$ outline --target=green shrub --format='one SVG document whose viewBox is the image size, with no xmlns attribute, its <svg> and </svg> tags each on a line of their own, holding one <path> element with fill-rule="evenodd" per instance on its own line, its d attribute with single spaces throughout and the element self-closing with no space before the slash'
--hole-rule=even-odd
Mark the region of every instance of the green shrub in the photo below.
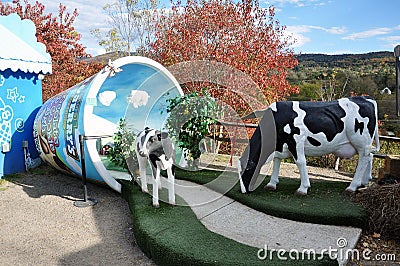
<svg viewBox="0 0 400 266">
<path fill-rule="evenodd" d="M 169 105 L 166 110 L 170 115 L 167 120 L 167 127 L 171 136 L 175 138 L 178 142 L 178 146 L 187 152 L 185 156 L 190 166 L 197 167 L 196 163 L 201 156 L 200 143 L 206 136 L 210 134 L 210 125 L 217 123 L 217 118 L 220 113 L 220 109 L 215 99 L 211 97 L 205 90 L 202 94 L 195 92 L 190 93 L 183 96 L 178 96 L 172 99 L 168 99 Z"/>
<path fill-rule="evenodd" d="M 137 168 L 138 163 L 137 162 L 136 154 L 135 149 L 135 145 L 136 135 L 130 130 L 127 127 L 125 119 L 121 118 L 118 125 L 118 131 L 114 134 L 113 138 L 114 142 L 114 147 L 111 147 L 107 156 L 107 157 L 115 166 L 122 167 L 125 169 L 130 169 L 132 166 L 128 166 L 127 161 L 128 159 L 134 168 Z"/>
</svg>

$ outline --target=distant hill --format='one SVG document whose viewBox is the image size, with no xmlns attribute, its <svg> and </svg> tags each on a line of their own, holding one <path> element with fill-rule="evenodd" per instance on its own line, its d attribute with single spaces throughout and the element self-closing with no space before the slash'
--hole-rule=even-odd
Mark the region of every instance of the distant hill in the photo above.
<svg viewBox="0 0 400 266">
<path fill-rule="evenodd" d="M 299 62 L 299 65 L 306 67 L 336 67 L 345 68 L 353 66 L 354 67 L 358 66 L 372 63 L 377 62 L 393 63 L 394 67 L 395 60 L 394 53 L 387 51 L 383 51 L 381 52 L 374 52 L 362 54 L 344 54 L 338 55 L 316 54 L 300 54 L 295 56 Z"/>
<path fill-rule="evenodd" d="M 294 56 L 298 60 L 299 64 L 305 67 L 337 67 L 346 68 L 350 66 L 357 66 L 361 64 L 366 64 L 366 62 L 376 61 L 378 58 L 380 62 L 393 63 L 393 67 L 395 60 L 393 52 L 387 51 L 383 51 L 379 52 L 374 52 L 362 54 L 343 54 L 339 55 L 317 54 L 299 54 Z M 96 62 L 107 63 L 109 59 L 114 60 L 120 57 L 127 56 L 121 52 L 117 53 L 108 53 L 86 58 L 79 59 L 88 62 Z M 135 53 L 131 53 L 131 55 L 135 55 Z"/>
</svg>

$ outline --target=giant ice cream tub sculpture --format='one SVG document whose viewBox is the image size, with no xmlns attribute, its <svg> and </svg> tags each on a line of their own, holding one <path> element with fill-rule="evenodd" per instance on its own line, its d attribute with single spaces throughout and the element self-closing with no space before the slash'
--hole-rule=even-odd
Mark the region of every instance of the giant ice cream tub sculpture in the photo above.
<svg viewBox="0 0 400 266">
<path fill-rule="evenodd" d="M 145 126 L 162 129 L 168 114 L 165 110 L 167 103 L 167 99 L 183 94 L 179 84 L 169 71 L 158 63 L 148 58 L 133 56 L 129 56 L 110 62 L 102 71 L 67 90 L 53 97 L 44 103 L 36 116 L 34 124 L 34 136 L 37 148 L 42 159 L 55 168 L 72 175 L 81 176 L 82 171 L 79 136 L 92 136 L 84 142 L 86 174 L 88 179 L 96 182 L 105 183 L 115 190 L 120 192 L 121 186 L 104 166 L 99 154 L 99 149 L 118 129 L 118 123 L 121 118 L 125 119 L 128 127 L 135 132 L 140 132 Z M 99 148 L 99 139 L 102 143 Z"/>
</svg>

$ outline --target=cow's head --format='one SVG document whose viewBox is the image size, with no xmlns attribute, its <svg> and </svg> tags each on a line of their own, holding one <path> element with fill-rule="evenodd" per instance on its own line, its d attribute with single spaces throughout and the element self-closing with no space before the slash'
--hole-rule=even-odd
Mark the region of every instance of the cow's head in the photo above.
<svg viewBox="0 0 400 266">
<path fill-rule="evenodd" d="M 145 134 L 141 136 L 141 141 L 140 139 L 141 145 L 137 147 L 140 149 L 138 151 L 140 156 L 147 157 L 151 154 L 163 152 L 163 140 L 169 137 L 167 132 L 161 132 L 157 130 L 153 129 L 150 129 L 146 128 L 145 130 Z"/>
<path fill-rule="evenodd" d="M 260 176 L 261 167 L 267 162 L 273 159 L 273 157 L 276 145 L 276 135 L 275 122 L 272 110 L 269 108 L 264 111 L 263 116 L 247 147 L 238 162 L 238 171 L 240 184 L 242 193 L 247 193 L 255 190 L 265 177 L 266 176 Z"/>
</svg>

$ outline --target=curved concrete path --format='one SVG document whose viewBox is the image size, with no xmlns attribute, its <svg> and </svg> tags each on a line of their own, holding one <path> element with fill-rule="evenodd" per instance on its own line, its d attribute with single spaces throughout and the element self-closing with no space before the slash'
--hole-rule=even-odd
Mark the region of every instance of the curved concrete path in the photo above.
<svg viewBox="0 0 400 266">
<path fill-rule="evenodd" d="M 351 252 L 355 247 L 361 235 L 362 229 L 343 226 L 338 226 L 315 224 L 300 222 L 279 218 L 257 211 L 202 185 L 182 180 L 176 180 L 175 189 L 175 193 L 184 199 L 194 212 L 199 220 L 208 229 L 213 232 L 224 236 L 238 242 L 251 246 L 263 249 L 260 254 L 264 254 L 265 248 L 276 253 L 280 250 L 291 252 L 295 256 L 297 252 L 303 253 L 303 251 L 336 256 L 339 265 L 344 265 L 347 263 L 346 252 Z M 168 188 L 168 180 L 162 177 L 162 188 Z M 151 175 L 147 176 L 149 185 L 152 181 Z M 120 179 L 122 174 L 118 172 Z M 117 177 L 117 172 L 113 174 Z"/>
<path fill-rule="evenodd" d="M 330 249 L 333 255 L 338 255 L 338 262 L 340 266 L 346 264 L 347 260 L 342 254 L 346 254 L 346 251 L 354 249 L 359 239 L 362 230 L 358 228 L 315 224 L 299 222 L 275 217 L 266 214 L 255 210 L 203 186 L 186 181 L 176 180 L 177 185 L 176 194 L 183 198 L 191 207 L 198 218 L 209 230 L 241 243 L 251 246 L 276 252 L 281 249 L 289 252 L 293 250 L 301 252 L 305 250 L 314 251 L 318 254 L 324 253 L 328 255 Z M 343 250 L 339 250 L 342 246 Z"/>
</svg>

